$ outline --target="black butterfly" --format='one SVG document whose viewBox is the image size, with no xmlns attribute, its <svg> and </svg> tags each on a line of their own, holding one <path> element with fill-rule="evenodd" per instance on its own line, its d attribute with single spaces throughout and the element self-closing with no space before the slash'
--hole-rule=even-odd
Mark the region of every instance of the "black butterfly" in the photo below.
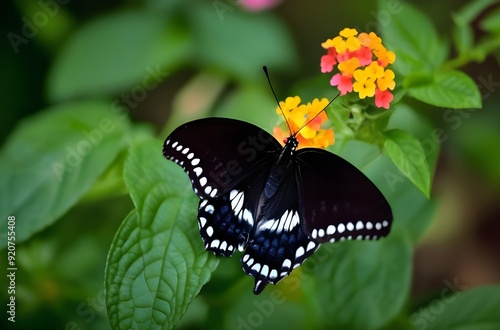
<svg viewBox="0 0 500 330">
<path fill-rule="evenodd" d="M 376 239 L 388 235 L 392 221 L 392 214 L 389 204 L 374 184 L 362 173 L 347 161 L 325 150 L 313 148 L 304 148 L 297 151 L 298 142 L 294 133 L 287 139 L 284 147 L 272 136 L 257 126 L 238 120 L 222 118 L 208 118 L 189 122 L 179 127 L 168 136 L 163 147 L 164 156 L 182 166 L 191 180 L 194 191 L 200 199 L 198 218 L 199 229 L 206 249 L 222 256 L 231 256 L 236 249 L 244 252 L 242 262 L 244 271 L 255 278 L 254 294 L 260 294 L 268 283 L 276 284 L 317 250 L 320 243 L 331 242 L 347 239 Z"/>
</svg>

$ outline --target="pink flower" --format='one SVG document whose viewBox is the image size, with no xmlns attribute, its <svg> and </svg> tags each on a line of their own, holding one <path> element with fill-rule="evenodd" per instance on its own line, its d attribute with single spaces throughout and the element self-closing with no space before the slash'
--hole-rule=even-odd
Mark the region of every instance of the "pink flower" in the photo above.
<svg viewBox="0 0 500 330">
<path fill-rule="evenodd" d="M 382 108 L 389 109 L 390 103 L 393 99 L 393 95 L 387 90 L 381 91 L 377 88 L 375 91 L 375 104 L 378 108 Z"/>
<path fill-rule="evenodd" d="M 338 90 L 340 91 L 340 95 L 344 95 L 348 92 L 352 92 L 353 88 L 352 77 L 348 76 L 340 75 L 342 74 L 338 73 L 331 78 L 330 82 L 331 86 L 337 86 Z"/>
<path fill-rule="evenodd" d="M 331 72 L 336 64 L 337 64 L 336 56 L 336 52 L 334 48 L 329 48 L 327 54 L 322 56 L 321 59 L 321 72 L 324 73 Z"/>
<path fill-rule="evenodd" d="M 356 56 L 359 60 L 360 62 L 360 66 L 366 66 L 372 63 L 372 53 L 370 49 L 366 47 L 362 47 L 354 53 L 356 53 L 355 57 Z"/>
<path fill-rule="evenodd" d="M 260 11 L 272 8 L 278 5 L 282 0 L 238 0 L 241 5 L 247 10 L 252 11 Z"/>
</svg>

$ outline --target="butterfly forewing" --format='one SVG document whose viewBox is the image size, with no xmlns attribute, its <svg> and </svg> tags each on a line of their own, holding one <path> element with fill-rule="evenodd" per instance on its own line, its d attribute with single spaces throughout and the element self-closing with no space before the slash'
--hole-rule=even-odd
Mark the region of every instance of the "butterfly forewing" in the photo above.
<svg viewBox="0 0 500 330">
<path fill-rule="evenodd" d="M 302 205 L 304 216 L 307 220 L 303 222 L 306 233 L 317 242 L 331 242 L 347 239 L 377 239 L 385 236 L 389 233 L 392 222 L 392 213 L 390 207 L 382 193 L 378 189 L 363 173 L 347 161 L 338 156 L 321 149 L 306 148 L 297 151 L 297 158 L 299 169 L 299 183 L 302 196 Z"/>
<path fill-rule="evenodd" d="M 203 199 L 216 197 L 226 193 L 251 173 L 271 160 L 281 148 L 280 144 L 268 133 L 254 125 L 241 121 L 224 118 L 206 118 L 193 121 L 180 126 L 169 135 L 165 141 L 163 148 L 163 153 L 166 158 L 175 162 L 182 166 L 189 176 L 196 194 Z"/>
</svg>

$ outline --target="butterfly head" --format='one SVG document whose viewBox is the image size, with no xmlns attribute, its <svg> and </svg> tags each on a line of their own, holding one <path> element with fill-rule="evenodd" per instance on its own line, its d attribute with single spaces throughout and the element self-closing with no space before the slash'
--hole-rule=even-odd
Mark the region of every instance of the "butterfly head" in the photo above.
<svg viewBox="0 0 500 330">
<path fill-rule="evenodd" d="M 287 147 L 293 152 L 296 150 L 299 143 L 296 137 L 294 136 L 297 134 L 293 134 L 291 135 L 283 141 L 286 147 Z"/>
</svg>

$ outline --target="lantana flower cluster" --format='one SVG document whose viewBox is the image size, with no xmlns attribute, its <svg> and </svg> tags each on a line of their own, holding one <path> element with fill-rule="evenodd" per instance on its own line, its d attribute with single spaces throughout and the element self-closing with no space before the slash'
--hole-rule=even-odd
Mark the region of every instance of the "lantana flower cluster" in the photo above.
<svg viewBox="0 0 500 330">
<path fill-rule="evenodd" d="M 332 129 L 323 129 L 322 126 L 328 119 L 327 114 L 323 110 L 329 103 L 328 99 L 324 98 L 320 100 L 316 98 L 311 102 L 304 104 L 300 104 L 301 100 L 299 96 L 289 97 L 284 101 L 280 101 L 279 105 L 276 109 L 276 112 L 281 115 L 283 111 L 291 131 L 298 132 L 296 136 L 299 143 L 299 148 L 308 147 L 314 147 L 325 148 L 330 145 L 334 144 L 334 133 Z M 274 128 L 273 135 L 280 141 L 285 141 L 290 134 L 278 126 Z M 302 126 L 317 115 L 316 117 L 300 130 Z"/>
<path fill-rule="evenodd" d="M 363 32 L 358 34 L 357 29 L 345 28 L 337 36 L 322 43 L 322 47 L 327 50 L 327 54 L 321 57 L 321 73 L 330 73 L 336 68 L 339 72 L 332 76 L 330 84 L 337 87 L 341 95 L 353 92 L 358 93 L 360 99 L 374 97 L 375 105 L 380 108 L 388 109 L 393 99 L 392 91 L 395 87 L 395 73 L 387 67 L 395 61 L 395 54 L 385 48 L 380 37 L 373 32 L 367 33 Z M 324 125 L 328 120 L 325 110 L 329 103 L 327 99 L 314 99 L 311 103 L 301 104 L 301 97 L 295 96 L 280 102 L 276 110 L 278 114 L 284 114 L 290 132 L 286 132 L 279 126 L 274 128 L 273 132 L 275 137 L 284 143 L 290 134 L 296 134 L 299 144 L 298 148 L 309 147 L 325 148 L 335 143 L 334 132 L 331 128 L 324 129 Z"/>
<path fill-rule="evenodd" d="M 391 91 L 395 88 L 394 71 L 385 68 L 396 60 L 394 52 L 387 50 L 383 44 L 381 38 L 377 36 L 374 32 L 367 33 L 363 32 L 358 34 L 357 30 L 349 28 L 345 28 L 334 39 L 329 39 L 322 43 L 322 47 L 327 50 L 327 54 L 321 57 L 321 71 L 324 73 L 331 73 L 336 66 L 340 72 L 333 75 L 330 81 L 330 84 L 337 87 L 341 95 L 354 91 L 358 93 L 361 100 L 367 97 L 375 97 L 375 105 L 380 108 L 388 109 L 393 97 Z"/>
</svg>

